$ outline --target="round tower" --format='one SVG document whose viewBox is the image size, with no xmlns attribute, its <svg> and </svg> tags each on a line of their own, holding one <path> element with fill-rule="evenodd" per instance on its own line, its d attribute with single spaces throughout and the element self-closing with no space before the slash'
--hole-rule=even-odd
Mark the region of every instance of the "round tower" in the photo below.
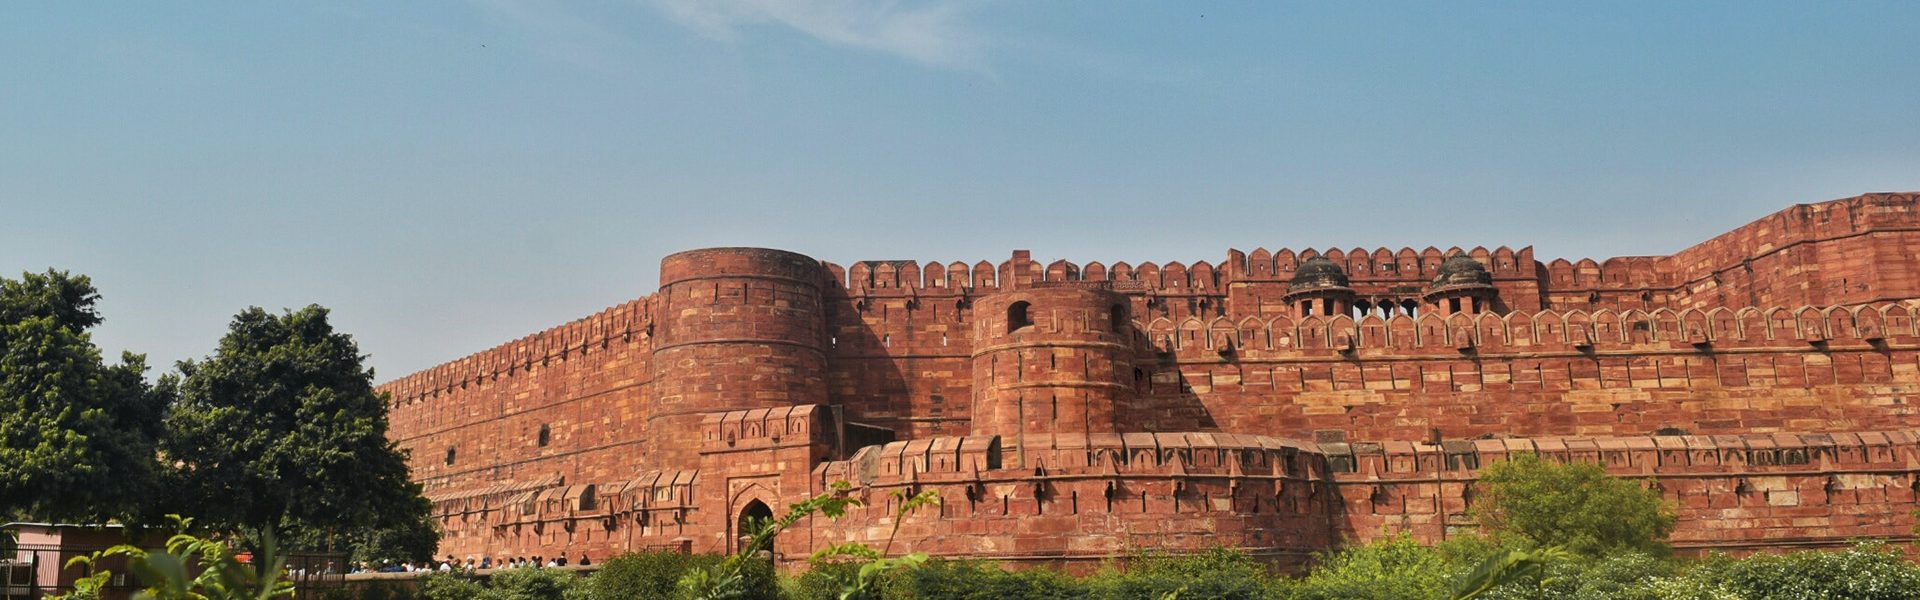
<svg viewBox="0 0 1920 600">
<path fill-rule="evenodd" d="M 815 259 L 787 251 L 753 248 L 709 248 L 676 253 L 662 260 L 653 335 L 651 411 L 648 418 L 648 453 L 644 460 L 649 468 L 690 468 L 698 457 L 702 413 L 823 403 L 827 398 L 822 297 L 823 270 Z"/>
<path fill-rule="evenodd" d="M 1109 433 L 1121 431 L 1115 420 L 1116 405 L 1132 399 L 1136 375 L 1132 361 L 1130 317 L 1127 298 L 1104 287 L 1083 284 L 1069 287 L 1039 287 L 986 296 L 975 303 L 973 330 L 973 381 L 972 432 L 976 435 L 1000 435 L 1009 446 L 1020 446 L 1030 434 Z"/>
</svg>

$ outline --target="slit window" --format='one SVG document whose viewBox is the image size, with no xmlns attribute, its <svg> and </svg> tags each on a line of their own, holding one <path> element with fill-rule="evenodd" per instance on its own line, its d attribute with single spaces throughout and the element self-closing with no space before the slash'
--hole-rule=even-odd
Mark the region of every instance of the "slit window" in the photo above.
<svg viewBox="0 0 1920 600">
<path fill-rule="evenodd" d="M 537 445 L 540 447 L 545 447 L 549 445 L 550 441 L 550 426 L 546 424 L 542 424 L 537 435 Z"/>
<path fill-rule="evenodd" d="M 456 460 L 456 449 L 453 447 L 448 447 L 445 453 L 445 459 L 444 461 L 447 466 L 451 466 L 455 464 Z"/>
</svg>

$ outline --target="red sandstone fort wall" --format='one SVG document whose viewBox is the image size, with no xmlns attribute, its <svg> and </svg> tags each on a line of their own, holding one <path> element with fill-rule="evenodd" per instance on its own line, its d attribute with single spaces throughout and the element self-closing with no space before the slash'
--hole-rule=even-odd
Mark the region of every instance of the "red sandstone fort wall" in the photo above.
<svg viewBox="0 0 1920 600">
<path fill-rule="evenodd" d="M 628 460 L 646 437 L 645 407 L 650 394 L 649 299 L 643 298 L 493 349 L 385 384 L 381 389 L 389 393 L 391 428 L 395 441 L 409 453 L 412 473 L 432 493 L 441 489 L 554 478 L 595 479 L 629 476 Z M 547 429 L 547 444 L 540 444 L 540 430 Z"/>
<path fill-rule="evenodd" d="M 1466 499 L 1471 469 L 1330 471 L 1316 479 L 1304 458 L 1234 459 L 1306 462 L 1278 477 L 1301 479 L 1282 505 L 1234 479 L 1173 472 L 1167 457 L 1141 464 L 1110 488 L 1088 448 L 1126 446 L 1132 434 L 1156 444 L 1246 438 L 1335 440 L 1420 463 L 1425 441 L 1583 436 L 1632 445 L 1671 443 L 1650 434 L 1801 436 L 1912 429 L 1917 421 L 1910 399 L 1920 381 L 1920 336 L 1913 318 L 1920 195 L 1896 193 L 1797 206 L 1668 257 L 1538 262 L 1530 249 L 1231 251 L 1223 263 L 1037 263 L 1021 251 L 1005 262 L 863 261 L 846 268 L 775 250 L 713 249 L 678 254 L 664 261 L 661 292 L 381 386 L 391 394 L 393 434 L 445 520 L 448 553 L 547 554 L 560 547 L 603 553 L 646 547 L 727 549 L 741 508 L 756 500 L 775 508 L 821 490 L 831 476 L 858 475 L 863 495 L 932 484 L 969 500 L 902 534 L 929 549 L 1005 557 L 1098 556 L 1124 543 L 1177 547 L 1212 535 L 1280 556 L 1309 551 L 1389 525 L 1435 539 Z M 1655 463 L 1683 510 L 1682 544 L 1702 544 L 1735 531 L 1772 543 L 1895 534 L 1912 503 L 1911 464 L 1846 467 L 1839 458 L 1784 466 L 1744 464 L 1722 477 Z M 1317 255 L 1343 268 L 1359 304 L 1391 307 L 1391 315 L 1301 317 L 1285 300 L 1296 268 Z M 1483 264 L 1499 299 L 1484 314 L 1451 314 L 1420 296 L 1456 250 Z M 1126 332 L 1104 332 L 1086 306 L 1063 311 L 1049 295 L 1096 287 L 1125 304 Z M 1034 293 L 1035 341 L 1010 355 L 994 348 L 1012 297 Z M 945 467 L 908 468 L 888 480 L 885 461 L 948 452 L 985 464 L 991 434 L 998 462 L 983 479 Z M 856 539 L 867 517 L 783 539 L 781 551 L 803 553 L 822 540 Z M 1049 409 L 1044 420 L 1017 409 L 1010 422 L 976 422 L 984 397 Z M 891 430 L 899 443 L 861 448 L 845 431 L 865 424 Z M 1073 442 L 1071 436 L 1107 435 L 1086 421 L 1113 422 L 1116 438 Z M 1644 475 L 1646 460 L 1608 463 Z M 1062 429 L 1058 414 L 1079 415 L 1082 427 Z M 1093 342 L 1125 348 L 1095 357 Z M 1070 542 L 1109 529 L 1129 533 Z"/>
</svg>

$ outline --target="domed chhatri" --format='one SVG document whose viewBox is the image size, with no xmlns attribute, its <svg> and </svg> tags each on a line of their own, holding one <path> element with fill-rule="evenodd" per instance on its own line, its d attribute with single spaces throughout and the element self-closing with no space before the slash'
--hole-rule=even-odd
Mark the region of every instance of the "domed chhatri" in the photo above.
<svg viewBox="0 0 1920 600">
<path fill-rule="evenodd" d="M 1288 293 L 1335 288 L 1349 288 L 1350 280 L 1346 273 L 1333 261 L 1323 256 L 1314 256 L 1299 266 L 1289 283 Z"/>
<path fill-rule="evenodd" d="M 1492 275 L 1484 265 L 1463 253 L 1455 253 L 1446 259 L 1439 267 L 1437 276 L 1431 281 L 1430 289 L 1437 290 L 1457 287 L 1491 285 L 1493 281 Z"/>
</svg>

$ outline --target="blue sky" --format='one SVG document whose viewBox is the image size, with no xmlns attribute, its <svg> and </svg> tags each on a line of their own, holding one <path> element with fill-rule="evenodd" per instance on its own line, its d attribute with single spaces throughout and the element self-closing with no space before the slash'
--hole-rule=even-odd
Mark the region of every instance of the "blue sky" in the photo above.
<svg viewBox="0 0 1920 600">
<path fill-rule="evenodd" d="M 859 259 L 1001 260 L 1020 247 L 1048 260 L 1219 261 L 1229 247 L 1534 246 L 1542 258 L 1668 253 L 1789 205 L 1879 191 L 1920 189 L 1920 54 L 1911 41 L 1920 3 L 1159 3 L 662 1 L 182 3 L 20 3 L 0 12 L 0 269 L 10 273 L 54 267 L 89 274 L 105 294 L 101 346 L 149 353 L 156 365 L 208 354 L 237 310 L 326 304 L 387 380 L 652 292 L 662 254 L 714 245 L 776 246 L 845 264 Z"/>
</svg>

